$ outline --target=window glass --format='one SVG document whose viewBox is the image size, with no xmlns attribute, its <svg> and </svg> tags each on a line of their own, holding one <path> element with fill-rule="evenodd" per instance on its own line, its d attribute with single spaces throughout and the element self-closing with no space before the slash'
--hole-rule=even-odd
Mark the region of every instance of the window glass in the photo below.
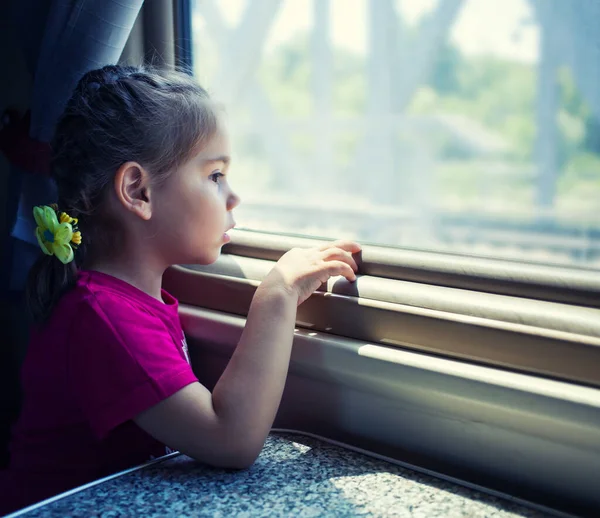
<svg viewBox="0 0 600 518">
<path fill-rule="evenodd" d="M 349 237 L 367 243 L 600 268 L 600 30 L 600 4 L 595 0 L 196 0 L 193 4 L 194 71 L 200 82 L 225 104 L 234 147 L 231 183 L 243 200 L 235 215 L 241 228 L 324 237 Z"/>
</svg>

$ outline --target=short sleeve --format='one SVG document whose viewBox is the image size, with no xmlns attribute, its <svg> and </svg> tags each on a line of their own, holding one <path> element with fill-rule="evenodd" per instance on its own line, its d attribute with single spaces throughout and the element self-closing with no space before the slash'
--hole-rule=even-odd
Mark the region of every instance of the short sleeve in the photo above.
<svg viewBox="0 0 600 518">
<path fill-rule="evenodd" d="M 181 350 L 181 338 L 172 336 L 164 321 L 160 318 L 126 301 L 118 301 L 91 296 L 78 309 L 77 315 L 69 340 L 69 381 L 79 406 L 97 437 L 101 439 L 113 429 L 170 396 L 197 379 Z"/>
</svg>

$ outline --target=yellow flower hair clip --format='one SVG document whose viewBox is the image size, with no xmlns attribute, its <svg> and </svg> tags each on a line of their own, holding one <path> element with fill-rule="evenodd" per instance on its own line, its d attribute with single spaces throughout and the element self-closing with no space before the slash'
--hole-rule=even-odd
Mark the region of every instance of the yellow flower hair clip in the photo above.
<svg viewBox="0 0 600 518">
<path fill-rule="evenodd" d="M 39 246 L 46 255 L 55 255 L 63 264 L 67 264 L 73 260 L 75 251 L 81 243 L 81 233 L 78 228 L 78 219 L 70 217 L 67 213 L 59 211 L 57 206 L 54 204 L 50 206 L 38 206 L 34 207 L 33 212 L 37 226 L 35 233 Z"/>
</svg>

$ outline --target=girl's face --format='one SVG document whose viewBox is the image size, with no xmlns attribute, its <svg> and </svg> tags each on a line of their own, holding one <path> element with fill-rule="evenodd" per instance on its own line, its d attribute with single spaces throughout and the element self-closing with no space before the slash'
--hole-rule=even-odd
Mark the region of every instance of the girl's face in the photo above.
<svg viewBox="0 0 600 518">
<path fill-rule="evenodd" d="M 201 151 L 185 163 L 167 179 L 156 194 L 153 205 L 153 216 L 159 224 L 156 237 L 160 239 L 160 252 L 169 264 L 209 264 L 215 261 L 220 254 L 222 246 L 230 240 L 226 232 L 235 226 L 232 211 L 239 203 L 240 199 L 232 190 L 228 182 L 228 173 L 230 162 L 230 145 L 228 137 L 224 130 L 220 130 Z"/>
</svg>

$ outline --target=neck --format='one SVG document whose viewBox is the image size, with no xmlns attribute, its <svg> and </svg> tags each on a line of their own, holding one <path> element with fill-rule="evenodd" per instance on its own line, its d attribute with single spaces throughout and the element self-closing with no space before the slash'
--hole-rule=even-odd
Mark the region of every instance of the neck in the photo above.
<svg viewBox="0 0 600 518">
<path fill-rule="evenodd" d="M 128 255 L 115 258 L 101 258 L 89 262 L 84 265 L 85 269 L 92 270 L 107 274 L 124 281 L 155 298 L 162 301 L 161 292 L 162 276 L 166 268 L 164 265 L 153 264 L 147 258 Z"/>
</svg>

